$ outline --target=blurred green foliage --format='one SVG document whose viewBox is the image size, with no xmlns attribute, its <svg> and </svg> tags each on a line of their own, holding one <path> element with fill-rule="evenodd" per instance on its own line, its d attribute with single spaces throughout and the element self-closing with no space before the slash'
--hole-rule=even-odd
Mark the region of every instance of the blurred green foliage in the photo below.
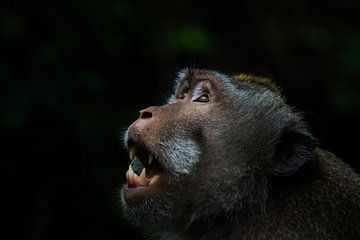
<svg viewBox="0 0 360 240">
<path fill-rule="evenodd" d="M 348 136 L 359 138 L 360 86 L 360 34 L 358 16 L 360 2 L 355 0 L 309 1 L 241 1 L 236 3 L 182 0 L 162 2 L 158 1 L 121 0 L 91 1 L 76 0 L 71 1 L 29 2 L 2 2 L 0 18 L 0 121 L 3 137 L 6 143 L 2 159 L 4 164 L 1 170 L 7 184 L 1 189 L 9 211 L 8 224 L 14 227 L 13 235 L 30 239 L 120 239 L 140 239 L 140 235 L 122 219 L 119 195 L 128 161 L 127 152 L 122 148 L 121 133 L 137 116 L 138 110 L 152 104 L 161 104 L 172 88 L 171 80 L 178 69 L 187 66 L 215 68 L 229 73 L 252 72 L 275 79 L 283 88 L 290 102 L 303 110 L 315 133 L 325 146 L 333 150 L 355 167 L 360 167 L 356 153 L 357 143 Z"/>
</svg>

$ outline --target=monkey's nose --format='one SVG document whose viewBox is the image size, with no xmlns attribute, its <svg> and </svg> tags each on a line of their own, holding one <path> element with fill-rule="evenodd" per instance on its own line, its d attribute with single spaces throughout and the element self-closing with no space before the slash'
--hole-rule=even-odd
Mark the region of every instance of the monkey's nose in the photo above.
<svg viewBox="0 0 360 240">
<path fill-rule="evenodd" d="M 139 119 L 140 120 L 149 120 L 155 118 L 153 117 L 157 117 L 158 113 L 161 111 L 161 107 L 155 106 L 151 106 L 139 111 L 140 114 Z"/>
<path fill-rule="evenodd" d="M 138 111 L 140 112 L 140 114 L 139 118 L 142 119 L 147 119 L 152 118 L 153 114 L 153 112 L 151 108 L 152 107 L 150 107 L 143 110 Z"/>
<path fill-rule="evenodd" d="M 139 111 L 139 117 L 137 121 L 135 122 L 134 127 L 140 131 L 148 127 L 155 122 L 158 109 L 158 107 L 154 106 L 152 106 L 145 109 Z"/>
</svg>

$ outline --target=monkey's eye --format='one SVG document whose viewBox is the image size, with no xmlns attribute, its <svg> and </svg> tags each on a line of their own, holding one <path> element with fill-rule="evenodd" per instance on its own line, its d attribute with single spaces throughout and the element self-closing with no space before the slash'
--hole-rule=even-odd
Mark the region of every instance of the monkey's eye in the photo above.
<svg viewBox="0 0 360 240">
<path fill-rule="evenodd" d="M 187 93 L 183 93 L 181 94 L 180 94 L 178 98 L 180 99 L 184 99 L 186 97 Z"/>
<path fill-rule="evenodd" d="M 184 99 L 188 94 L 189 88 L 188 87 L 184 87 L 184 89 L 179 93 L 177 98 L 180 99 Z"/>
<path fill-rule="evenodd" d="M 205 93 L 201 95 L 193 100 L 193 102 L 209 102 L 210 98 L 210 95 L 207 93 Z"/>
</svg>

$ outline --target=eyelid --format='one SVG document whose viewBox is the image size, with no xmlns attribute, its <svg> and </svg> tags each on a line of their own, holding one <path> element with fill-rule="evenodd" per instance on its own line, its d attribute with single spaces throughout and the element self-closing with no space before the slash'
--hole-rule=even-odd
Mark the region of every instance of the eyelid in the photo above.
<svg viewBox="0 0 360 240">
<path fill-rule="evenodd" d="M 191 100 L 193 101 L 200 97 L 201 95 L 205 93 L 209 94 L 208 92 L 204 91 L 203 86 L 200 84 L 198 84 L 194 89 L 193 91 Z"/>
</svg>

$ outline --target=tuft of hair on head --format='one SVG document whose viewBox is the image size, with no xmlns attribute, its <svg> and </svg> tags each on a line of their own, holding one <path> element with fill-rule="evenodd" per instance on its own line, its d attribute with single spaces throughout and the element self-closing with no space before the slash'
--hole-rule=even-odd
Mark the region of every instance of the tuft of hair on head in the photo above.
<svg viewBox="0 0 360 240">
<path fill-rule="evenodd" d="M 248 83 L 260 85 L 260 86 L 265 87 L 274 92 L 276 92 L 280 90 L 280 88 L 273 82 L 269 79 L 261 76 L 256 76 L 256 75 L 241 73 L 243 74 L 239 74 L 232 76 L 233 79 L 237 81 L 247 82 Z"/>
</svg>

